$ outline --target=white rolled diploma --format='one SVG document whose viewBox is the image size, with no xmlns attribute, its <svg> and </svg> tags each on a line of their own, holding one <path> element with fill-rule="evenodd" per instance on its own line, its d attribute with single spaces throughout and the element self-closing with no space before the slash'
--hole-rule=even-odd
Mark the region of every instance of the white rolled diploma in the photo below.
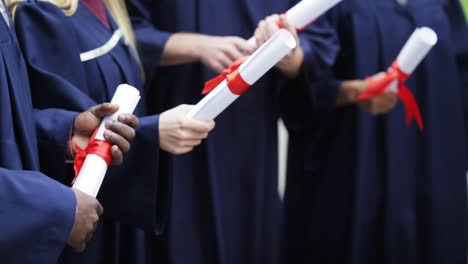
<svg viewBox="0 0 468 264">
<path fill-rule="evenodd" d="M 302 0 L 290 9 L 285 13 L 289 22 L 290 22 L 293 27 L 299 30 L 304 28 L 337 4 L 343 0 Z M 254 36 L 247 41 L 253 46 L 256 46 L 256 40 Z"/>
<path fill-rule="evenodd" d="M 418 66 L 437 42 L 438 38 L 437 34 L 430 28 L 426 27 L 422 27 L 416 29 L 412 34 L 397 57 L 397 62 L 399 66 L 400 70 L 409 75 L 411 75 Z M 391 83 L 388 89 L 393 92 L 397 92 L 398 88 L 398 82 L 396 81 Z"/>
<path fill-rule="evenodd" d="M 108 166 L 102 158 L 94 154 L 88 154 L 86 157 L 82 167 L 74 182 L 73 187 L 91 196 L 96 197 L 106 174 Z M 119 85 L 111 101 L 112 104 L 119 105 L 119 109 L 117 112 L 110 116 L 105 117 L 101 123 L 95 136 L 95 139 L 104 140 L 105 122 L 108 120 L 117 120 L 118 116 L 122 114 L 129 114 L 133 113 L 141 97 L 138 89 L 126 84 Z"/>
<path fill-rule="evenodd" d="M 268 41 L 263 45 L 242 64 L 239 68 L 239 73 L 245 82 L 252 85 L 274 66 L 296 46 L 296 42 L 293 36 L 287 30 L 281 29 Z M 206 96 L 188 113 L 187 117 L 197 120 L 204 121 L 212 120 L 222 112 L 239 97 L 239 95 L 233 94 L 227 85 L 227 80 L 225 80 Z"/>
</svg>

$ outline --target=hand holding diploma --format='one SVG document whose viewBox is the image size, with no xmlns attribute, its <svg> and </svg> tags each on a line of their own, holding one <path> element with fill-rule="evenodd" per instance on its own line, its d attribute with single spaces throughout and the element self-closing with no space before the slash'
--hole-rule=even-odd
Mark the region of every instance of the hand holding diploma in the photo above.
<svg viewBox="0 0 468 264">
<path fill-rule="evenodd" d="M 73 225 L 67 241 L 67 244 L 77 252 L 81 252 L 84 251 L 87 242 L 90 240 L 101 215 L 103 214 L 103 208 L 99 202 L 95 198 L 88 195 L 76 189 L 72 189 L 76 198 L 76 210 L 74 223 Z"/>
<path fill-rule="evenodd" d="M 338 91 L 336 103 L 337 107 L 341 107 L 346 106 L 352 104 L 358 104 L 361 109 L 375 115 L 383 114 L 387 113 L 393 109 L 398 101 L 398 98 L 395 93 L 388 91 L 381 94 L 375 97 L 370 98 L 363 100 L 358 99 L 359 95 L 365 91 L 369 86 L 366 80 L 348 80 L 342 82 L 340 86 Z M 380 73 L 370 77 L 377 79 L 385 77 L 385 73 Z"/>
<path fill-rule="evenodd" d="M 286 12 L 285 15 L 286 20 L 289 21 L 290 26 L 296 30 L 294 31 L 302 31 L 315 21 L 319 17 L 343 0 L 302 0 L 293 7 Z M 256 37 L 252 37 L 247 41 L 253 46 L 261 45 L 257 41 Z M 277 19 L 273 22 L 280 28 L 285 28 L 282 20 Z"/>
<path fill-rule="evenodd" d="M 200 45 L 199 44 L 197 49 L 199 56 L 199 61 L 217 73 L 221 73 L 224 69 L 228 67 L 235 61 L 240 58 L 244 56 L 243 54 L 250 54 L 255 50 L 247 42 L 246 40 L 238 37 L 228 36 L 223 37 L 215 36 L 211 36 L 201 35 L 198 37 Z"/>
<path fill-rule="evenodd" d="M 103 180 L 109 164 L 120 164 L 123 159 L 123 153 L 127 152 L 130 148 L 130 141 L 134 138 L 135 134 L 134 128 L 138 126 L 138 118 L 131 114 L 134 110 L 140 98 L 138 90 L 128 85 L 121 85 L 118 88 L 111 103 L 99 105 L 77 116 L 74 123 L 73 133 L 70 144 L 72 146 L 76 146 L 75 171 L 77 175 L 74 181 L 73 187 L 89 195 L 96 197 Z"/>
<path fill-rule="evenodd" d="M 296 46 L 296 42 L 294 36 L 286 30 L 283 29 L 279 31 L 268 41 L 249 57 L 245 57 L 235 62 L 221 74 L 206 83 L 203 93 L 210 93 L 204 98 L 188 113 L 187 117 L 195 120 L 206 121 L 212 120 L 216 117 L 223 111 L 241 95 L 245 92 L 259 79 L 273 67 Z"/>
<path fill-rule="evenodd" d="M 208 133 L 216 126 L 213 120 L 204 121 L 200 121 L 187 118 L 187 114 L 195 107 L 191 105 L 181 105 L 177 107 L 160 114 L 159 123 L 159 130 L 160 148 L 165 151 L 176 155 L 188 153 L 188 152 L 192 151 L 195 146 L 200 145 L 202 141 L 208 137 Z"/>
<path fill-rule="evenodd" d="M 280 27 L 278 27 L 277 22 L 280 21 L 284 29 L 288 30 L 294 37 L 297 44 L 295 48 L 282 59 L 276 66 L 279 70 L 289 78 L 294 78 L 298 75 L 304 60 L 304 53 L 302 48 L 300 42 L 297 31 L 290 23 L 287 19 L 286 15 L 273 15 L 266 18 L 259 23 L 258 27 L 255 32 L 256 43 L 262 45 L 271 38 L 274 34 L 280 30 Z"/>
<path fill-rule="evenodd" d="M 219 73 L 232 64 L 236 60 L 242 57 L 246 54 L 251 54 L 255 49 L 245 39 L 234 36 L 213 36 L 196 33 L 174 33 L 168 40 L 165 46 L 161 59 L 161 66 L 177 65 L 195 62 L 200 62 L 215 72 Z"/>
<path fill-rule="evenodd" d="M 367 78 L 369 88 L 359 96 L 359 99 L 369 99 L 380 95 L 388 90 L 391 91 L 396 92 L 399 98 L 402 102 L 405 108 L 406 118 L 406 122 L 409 126 L 413 119 L 416 120 L 418 127 L 422 131 L 424 127 L 422 117 L 417 103 L 412 93 L 404 83 L 411 75 L 417 67 L 437 42 L 437 35 L 432 29 L 425 27 L 415 30 L 405 45 L 397 58 L 382 78 Z"/>
<path fill-rule="evenodd" d="M 105 139 L 112 145 L 111 151 L 112 157 L 111 165 L 118 165 L 122 163 L 123 159 L 123 153 L 127 152 L 130 148 L 130 142 L 136 134 L 134 130 L 138 125 L 139 121 L 137 117 L 131 114 L 121 114 L 117 121 L 109 120 L 106 125 L 107 130 L 104 134 Z M 105 103 L 100 105 L 93 107 L 85 112 L 79 114 L 75 119 L 73 130 L 73 136 L 68 146 L 78 146 L 83 149 L 88 145 L 91 135 L 100 124 L 102 120 L 105 116 L 111 115 L 118 111 L 119 106 L 113 104 Z M 72 156 L 76 156 L 76 149 L 72 147 L 67 152 L 73 152 Z"/>
<path fill-rule="evenodd" d="M 162 66 L 178 65 L 195 62 L 200 62 L 217 73 L 221 72 L 235 61 L 244 56 L 252 54 L 254 50 L 262 45 L 256 42 L 256 38 L 253 37 L 248 40 L 234 36 L 213 36 L 196 33 L 177 32 L 171 35 L 165 45 L 160 62 Z M 287 11 L 285 14 L 292 28 L 298 31 L 304 29 L 316 19 L 342 0 L 303 0 Z M 281 28 L 286 28 L 282 20 L 278 20 L 274 23 Z"/>
</svg>

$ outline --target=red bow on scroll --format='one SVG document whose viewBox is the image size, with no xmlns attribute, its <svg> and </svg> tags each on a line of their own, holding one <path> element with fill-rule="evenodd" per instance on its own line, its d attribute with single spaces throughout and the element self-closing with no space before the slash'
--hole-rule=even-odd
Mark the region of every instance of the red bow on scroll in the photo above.
<svg viewBox="0 0 468 264">
<path fill-rule="evenodd" d="M 218 86 L 222 82 L 227 78 L 227 85 L 232 93 L 237 95 L 241 95 L 251 87 L 251 84 L 247 83 L 242 77 L 239 72 L 239 68 L 243 62 L 247 60 L 248 56 L 241 58 L 236 61 L 228 68 L 224 70 L 221 74 L 210 80 L 206 82 L 203 90 L 201 94 L 206 94 L 210 92 Z"/>
<path fill-rule="evenodd" d="M 111 165 L 110 164 L 112 160 L 111 148 L 111 144 L 103 140 L 98 140 L 94 138 L 98 130 L 97 128 L 93 134 L 89 142 L 87 148 L 83 149 L 76 145 L 75 148 L 77 152 L 74 162 L 75 177 L 72 182 L 72 184 L 75 182 L 76 178 L 82 167 L 87 155 L 91 154 L 95 154 L 101 158 L 105 161 L 107 165 Z"/>
<path fill-rule="evenodd" d="M 368 78 L 366 81 L 368 82 L 368 86 L 367 90 L 362 93 L 358 98 L 362 100 L 369 99 L 377 96 L 385 92 L 388 86 L 394 81 L 398 81 L 398 96 L 404 105 L 407 125 L 411 123 L 413 119 L 415 119 L 420 130 L 423 131 L 424 127 L 419 107 L 412 93 L 404 83 L 410 76 L 410 75 L 402 71 L 399 67 L 398 63 L 395 61 L 390 68 L 385 74 L 382 78 L 377 79 L 373 78 Z"/>
</svg>

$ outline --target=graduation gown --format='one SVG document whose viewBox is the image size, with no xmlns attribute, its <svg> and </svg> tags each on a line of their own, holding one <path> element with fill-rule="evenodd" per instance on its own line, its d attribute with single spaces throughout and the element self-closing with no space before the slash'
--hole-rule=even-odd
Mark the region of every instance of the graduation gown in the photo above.
<svg viewBox="0 0 468 264">
<path fill-rule="evenodd" d="M 56 263 L 60 253 L 65 245 L 74 222 L 76 203 L 75 195 L 69 188 L 37 172 L 32 172 L 39 169 L 39 162 L 37 154 L 37 145 L 33 113 L 26 67 L 14 33 L 9 28 L 4 19 L 0 16 L 0 166 L 0 254 L 2 263 L 12 263 L 21 264 L 34 263 L 45 264 Z"/>
<path fill-rule="evenodd" d="M 275 263 L 279 263 L 281 232 L 281 206 L 278 194 L 277 145 L 277 123 L 279 112 L 277 95 L 280 84 L 286 80 L 274 69 L 216 119 L 217 125 L 206 141 L 189 154 L 173 157 L 173 187 L 172 206 L 166 243 L 171 263 L 186 264 Z M 296 1 L 252 1 L 248 0 L 208 1 L 167 0 L 155 1 L 136 0 L 127 1 L 140 51 L 149 82 L 147 101 L 151 112 L 156 113 L 182 103 L 196 104 L 202 97 L 200 93 L 204 83 L 216 74 L 199 63 L 168 67 L 158 67 L 154 64 L 159 61 L 166 41 L 174 32 L 196 32 L 209 35 L 251 37 L 259 21 L 268 15 L 286 11 Z M 312 48 L 313 41 L 304 41 L 311 35 L 304 33 L 303 40 L 305 55 L 304 72 L 310 67 L 327 63 L 319 56 L 314 55 L 319 52 Z M 332 36 L 328 31 L 321 29 L 319 41 Z M 327 50 L 327 45 L 321 48 Z"/>
<path fill-rule="evenodd" d="M 38 1 L 21 2 L 16 10 L 15 25 L 19 40 L 27 61 L 34 107 L 48 113 L 47 118 L 52 122 L 38 124 L 39 142 L 39 150 L 41 154 L 41 169 L 49 175 L 69 185 L 72 179 L 67 176 L 65 164 L 55 162 L 65 156 L 67 137 L 73 121 L 62 117 L 80 112 L 100 103 L 109 102 L 119 84 L 127 83 L 138 88 L 142 88 L 142 76 L 135 56 L 122 39 L 108 52 L 94 59 L 82 62 L 80 54 L 102 47 L 112 37 L 117 26 L 108 13 L 112 30 L 107 29 L 92 12 L 80 3 L 75 14 L 67 17 L 61 9 L 48 2 Z M 148 261 L 145 252 L 145 235 L 144 230 L 152 234 L 161 232 L 167 211 L 166 200 L 168 178 L 159 177 L 159 157 L 158 116 L 144 116 L 144 107 L 141 103 L 135 113 L 140 119 L 140 125 L 136 132 L 131 151 L 127 154 L 123 165 L 109 170 L 98 197 L 107 211 L 86 251 L 82 254 L 75 254 L 67 250 L 62 257 L 62 263 L 135 263 Z"/>
<path fill-rule="evenodd" d="M 328 16 L 339 36 L 341 49 L 332 73 L 296 95 L 286 88 L 282 97 L 285 120 L 290 131 L 288 178 L 286 196 L 288 263 L 393 264 L 467 263 L 467 235 L 466 154 L 467 80 L 468 30 L 458 1 L 433 1 L 411 0 L 403 7 L 394 0 L 348 0 L 336 7 Z M 439 41 L 406 83 L 420 105 L 425 125 L 425 132 L 420 132 L 414 123 L 407 128 L 404 119 L 404 110 L 400 102 L 389 114 L 373 116 L 361 110 L 355 105 L 336 108 L 335 103 L 340 80 L 360 79 L 388 69 L 415 28 L 428 25 L 438 33 Z"/>
</svg>

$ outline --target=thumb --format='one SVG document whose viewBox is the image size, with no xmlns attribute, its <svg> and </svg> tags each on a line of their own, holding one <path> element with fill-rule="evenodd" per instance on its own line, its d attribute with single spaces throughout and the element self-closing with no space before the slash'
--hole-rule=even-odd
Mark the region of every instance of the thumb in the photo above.
<svg viewBox="0 0 468 264">
<path fill-rule="evenodd" d="M 105 103 L 98 105 L 91 108 L 88 111 L 93 115 L 99 119 L 103 119 L 105 117 L 113 114 L 117 112 L 119 108 L 119 106 L 115 104 Z"/>
<path fill-rule="evenodd" d="M 300 43 L 300 42 L 299 38 L 298 33 L 295 27 L 291 24 L 290 23 L 285 14 L 283 14 L 280 16 L 280 20 L 283 28 L 290 32 L 294 37 L 297 43 L 296 49 L 299 47 Z"/>
<path fill-rule="evenodd" d="M 284 14 L 283 13 L 280 17 L 281 25 L 282 23 L 283 28 L 287 30 L 295 36 L 297 35 L 297 31 L 295 27 L 291 25 L 287 18 L 288 17 Z"/>
</svg>

